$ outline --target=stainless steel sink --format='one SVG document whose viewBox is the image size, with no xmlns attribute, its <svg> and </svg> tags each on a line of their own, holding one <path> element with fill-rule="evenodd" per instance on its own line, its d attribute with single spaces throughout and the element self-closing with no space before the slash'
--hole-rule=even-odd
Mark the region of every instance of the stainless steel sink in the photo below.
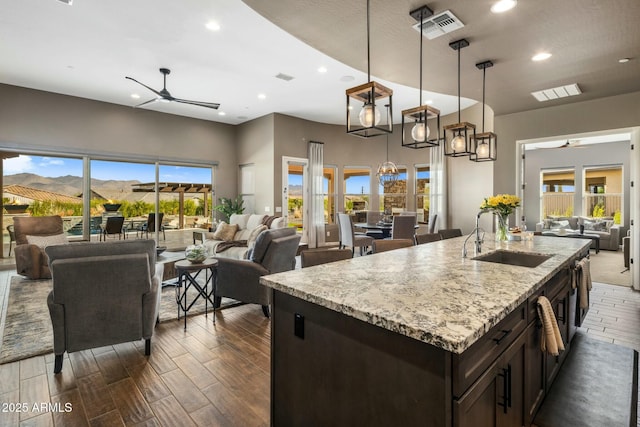
<svg viewBox="0 0 640 427">
<path fill-rule="evenodd" d="M 472 258 L 473 260 L 520 266 L 533 268 L 538 266 L 551 257 L 551 255 L 547 255 L 535 253 L 516 252 L 500 250 L 499 250 Z"/>
</svg>

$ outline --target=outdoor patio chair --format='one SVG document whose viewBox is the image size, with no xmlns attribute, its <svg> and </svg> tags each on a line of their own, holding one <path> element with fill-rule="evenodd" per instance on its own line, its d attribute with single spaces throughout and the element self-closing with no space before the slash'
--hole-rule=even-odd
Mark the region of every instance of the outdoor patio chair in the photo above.
<svg viewBox="0 0 640 427">
<path fill-rule="evenodd" d="M 148 217 L 146 222 L 140 225 L 137 229 L 136 233 L 136 237 L 143 237 L 149 238 L 149 232 L 155 233 L 155 213 L 149 213 Z M 159 213 L 159 221 L 160 226 L 159 229 L 161 233 L 162 231 L 163 240 L 166 240 L 165 230 L 162 224 L 163 218 L 164 213 Z"/>
<path fill-rule="evenodd" d="M 100 241 L 106 240 L 109 235 L 118 235 L 118 239 L 126 238 L 126 233 L 123 232 L 124 217 L 120 216 L 116 216 L 112 217 L 108 217 L 105 224 L 101 226 Z"/>
</svg>

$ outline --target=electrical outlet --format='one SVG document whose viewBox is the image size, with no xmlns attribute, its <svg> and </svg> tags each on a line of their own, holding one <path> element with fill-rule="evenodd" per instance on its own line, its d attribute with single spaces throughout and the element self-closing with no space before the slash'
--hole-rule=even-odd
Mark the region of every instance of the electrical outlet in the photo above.
<svg viewBox="0 0 640 427">
<path fill-rule="evenodd" d="M 326 234 L 327 237 L 330 237 L 331 236 L 331 232 L 329 231 L 327 231 Z"/>
</svg>

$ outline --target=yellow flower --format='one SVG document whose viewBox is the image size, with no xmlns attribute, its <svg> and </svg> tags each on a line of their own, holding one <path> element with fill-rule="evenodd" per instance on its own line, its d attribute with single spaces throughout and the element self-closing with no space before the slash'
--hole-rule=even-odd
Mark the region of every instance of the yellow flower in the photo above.
<svg viewBox="0 0 640 427">
<path fill-rule="evenodd" d="M 500 194 L 486 198 L 485 198 L 480 207 L 481 210 L 486 211 L 493 211 L 498 213 L 502 215 L 508 215 L 512 213 L 515 208 L 520 206 L 520 198 L 514 195 L 506 194 Z"/>
</svg>

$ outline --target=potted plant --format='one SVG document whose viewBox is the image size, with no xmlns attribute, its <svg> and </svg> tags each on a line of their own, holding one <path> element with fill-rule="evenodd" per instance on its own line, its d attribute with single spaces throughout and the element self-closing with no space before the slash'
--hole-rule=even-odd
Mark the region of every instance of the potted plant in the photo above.
<svg viewBox="0 0 640 427">
<path fill-rule="evenodd" d="M 222 197 L 219 198 L 219 204 L 214 207 L 214 210 L 220 212 L 225 216 L 225 220 L 229 221 L 231 215 L 235 213 L 236 214 L 241 214 L 244 212 L 243 201 L 242 197 L 239 195 L 234 199 Z"/>
</svg>

